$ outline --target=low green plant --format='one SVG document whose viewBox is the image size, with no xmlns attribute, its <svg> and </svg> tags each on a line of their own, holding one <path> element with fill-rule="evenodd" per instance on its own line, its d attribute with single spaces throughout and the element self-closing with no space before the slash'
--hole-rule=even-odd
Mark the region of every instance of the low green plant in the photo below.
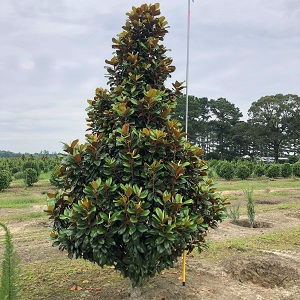
<svg viewBox="0 0 300 300">
<path fill-rule="evenodd" d="M 252 226 L 253 228 L 255 221 L 255 213 L 254 204 L 253 193 L 253 189 L 247 189 L 243 190 L 243 192 L 246 197 L 247 201 L 247 213 L 251 228 Z"/>
<path fill-rule="evenodd" d="M 24 176 L 23 172 L 16 172 L 14 175 L 14 177 L 16 180 L 21 179 L 25 178 L 24 177 Z"/>
<path fill-rule="evenodd" d="M 0 300 L 12 300 L 17 299 L 17 283 L 18 279 L 17 272 L 17 267 L 18 263 L 15 251 L 14 250 L 12 240 L 12 236 L 6 225 L 0 222 L 0 227 L 4 228 L 5 234 L 5 248 L 2 261 L 2 270 L 0 290 Z"/>
<path fill-rule="evenodd" d="M 38 181 L 38 175 L 35 169 L 29 168 L 24 170 L 24 179 L 25 185 L 29 187 L 31 186 Z"/>
<path fill-rule="evenodd" d="M 236 167 L 235 173 L 236 177 L 240 178 L 240 179 L 244 180 L 250 177 L 251 173 L 251 172 L 250 168 L 246 165 L 242 164 L 238 164 L 237 169 Z"/>
<path fill-rule="evenodd" d="M 218 176 L 216 172 L 212 167 L 211 169 L 209 169 L 207 174 L 208 178 L 212 179 L 216 179 Z"/>
<path fill-rule="evenodd" d="M 293 164 L 293 175 L 297 177 L 300 177 L 300 161 L 296 162 L 298 163 Z"/>
<path fill-rule="evenodd" d="M 263 177 L 261 176 L 265 175 L 265 167 L 262 165 L 257 165 L 254 169 L 254 175 L 257 177 Z"/>
<path fill-rule="evenodd" d="M 11 182 L 11 176 L 9 172 L 10 171 L 8 171 L 4 169 L 5 170 L 0 170 L 0 191 L 4 190 L 8 188 Z"/>
<path fill-rule="evenodd" d="M 293 164 L 297 162 L 298 160 L 298 156 L 289 156 L 288 158 L 288 162 L 291 164 Z"/>
<path fill-rule="evenodd" d="M 240 214 L 240 203 L 235 203 L 237 204 L 232 205 L 227 208 L 226 209 L 226 213 L 227 217 L 231 219 L 233 223 L 235 223 L 239 220 Z"/>
<path fill-rule="evenodd" d="M 275 178 L 280 177 L 281 173 L 281 169 L 280 165 L 276 164 L 271 164 L 273 165 L 270 165 L 266 172 L 267 177 L 271 178 Z"/>
<path fill-rule="evenodd" d="M 227 162 L 223 162 L 221 166 L 219 171 L 219 175 L 223 178 L 227 180 L 231 180 L 234 176 L 234 169 L 233 165 L 229 162 L 225 161 Z"/>
<path fill-rule="evenodd" d="M 38 161 L 33 159 L 30 159 L 24 163 L 23 166 L 23 171 L 25 171 L 27 169 L 33 169 L 37 172 L 37 176 L 39 176 L 41 172 L 41 171 Z"/>
<path fill-rule="evenodd" d="M 292 174 L 292 170 L 293 172 L 291 164 L 287 163 L 286 163 L 282 165 L 281 170 L 281 174 L 283 177 L 287 177 L 286 178 L 291 176 Z"/>
<path fill-rule="evenodd" d="M 218 161 L 220 162 L 216 163 L 214 167 L 217 175 L 221 177 L 220 171 L 222 166 L 224 165 L 222 164 L 226 162 L 224 161 Z"/>
</svg>

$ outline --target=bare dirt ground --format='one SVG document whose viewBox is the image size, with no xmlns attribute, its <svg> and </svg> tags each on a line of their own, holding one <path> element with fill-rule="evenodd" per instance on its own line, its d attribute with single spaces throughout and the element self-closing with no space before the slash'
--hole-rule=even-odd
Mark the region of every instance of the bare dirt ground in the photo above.
<svg viewBox="0 0 300 300">
<path fill-rule="evenodd" d="M 282 195 L 271 197 L 264 190 L 255 192 L 263 195 L 258 197 L 261 202 L 257 204 L 257 220 L 268 223 L 271 227 L 253 228 L 245 227 L 234 224 L 227 218 L 221 225 L 218 230 L 213 230 L 208 233 L 209 249 L 200 254 L 194 252 L 188 256 L 187 265 L 187 282 L 184 288 L 181 283 L 181 262 L 173 269 L 167 270 L 148 281 L 143 288 L 141 299 L 223 299 L 227 300 L 244 299 L 250 300 L 263 299 L 293 300 L 300 299 L 300 229 L 300 189 L 292 189 L 291 196 L 287 197 Z M 14 238 L 14 245 L 20 260 L 21 274 L 20 299 L 54 299 L 128 299 L 131 290 L 129 281 L 123 278 L 111 268 L 102 269 L 88 262 L 68 259 L 65 254 L 52 247 L 48 237 L 51 231 L 46 216 L 32 219 L 7 221 Z M 0 217 L 7 217 L 17 213 L 42 212 L 45 207 L 42 203 L 34 204 L 29 208 L 0 208 Z M 291 205 L 278 210 L 280 203 Z M 240 191 L 230 191 L 231 194 L 242 195 Z M 0 260 L 4 244 L 0 242 Z M 246 212 L 242 213 L 241 220 L 247 219 Z M 78 285 L 79 289 L 70 290 L 73 285 Z M 0 241 L 3 240 L 3 232 L 0 232 Z M 276 192 L 281 191 L 288 189 L 276 189 Z"/>
</svg>

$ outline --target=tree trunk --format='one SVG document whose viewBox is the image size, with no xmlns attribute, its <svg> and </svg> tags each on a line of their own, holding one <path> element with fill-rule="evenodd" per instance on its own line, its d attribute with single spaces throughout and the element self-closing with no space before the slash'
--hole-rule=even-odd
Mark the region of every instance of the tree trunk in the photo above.
<svg viewBox="0 0 300 300">
<path fill-rule="evenodd" d="M 137 299 L 136 300 L 142 299 L 141 296 L 142 292 L 141 294 L 141 288 L 138 286 L 134 288 L 132 288 L 132 291 L 130 295 L 130 299 L 135 299 L 133 300 Z"/>
<path fill-rule="evenodd" d="M 274 143 L 273 149 L 274 151 L 274 155 L 275 163 L 278 163 L 279 153 L 279 148 L 280 144 L 278 143 Z"/>
</svg>

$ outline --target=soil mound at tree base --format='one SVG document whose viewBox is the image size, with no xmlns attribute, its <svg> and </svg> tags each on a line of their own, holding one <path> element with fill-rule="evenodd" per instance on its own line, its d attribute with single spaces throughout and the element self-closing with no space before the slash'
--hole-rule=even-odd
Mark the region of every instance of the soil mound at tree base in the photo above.
<svg viewBox="0 0 300 300">
<path fill-rule="evenodd" d="M 300 219 L 300 213 L 287 213 L 289 214 L 284 214 L 289 217 L 296 218 Z"/>
<path fill-rule="evenodd" d="M 285 201 L 274 199 L 262 199 L 260 200 L 259 200 L 254 201 L 258 204 L 266 204 L 273 205 L 282 203 Z"/>
<path fill-rule="evenodd" d="M 246 257 L 234 257 L 227 261 L 224 265 L 225 271 L 229 274 L 235 279 L 241 282 L 251 282 L 255 284 L 266 288 L 283 287 L 285 288 L 296 284 L 300 282 L 299 273 L 297 267 L 292 264 L 289 260 L 281 258 L 279 256 L 272 254 L 267 254 L 260 257 L 256 256 Z"/>
<path fill-rule="evenodd" d="M 253 227 L 254 228 L 271 228 L 272 226 L 272 224 L 270 223 L 259 221 L 255 221 Z M 249 227 L 250 229 L 251 225 L 250 223 L 249 220 L 245 219 L 240 219 L 242 220 L 238 220 L 234 222 L 232 222 L 233 224 L 244 227 Z"/>
</svg>

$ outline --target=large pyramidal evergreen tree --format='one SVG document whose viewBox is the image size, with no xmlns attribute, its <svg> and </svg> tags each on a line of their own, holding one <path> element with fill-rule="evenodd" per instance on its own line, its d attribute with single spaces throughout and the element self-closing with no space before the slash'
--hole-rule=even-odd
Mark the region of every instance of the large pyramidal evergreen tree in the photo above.
<svg viewBox="0 0 300 300">
<path fill-rule="evenodd" d="M 192 251 L 196 245 L 201 250 L 205 243 L 204 238 L 209 227 L 214 228 L 223 217 L 225 204 L 223 199 L 216 191 L 212 182 L 205 177 L 207 173 L 207 165 L 202 159 L 203 152 L 199 147 L 188 143 L 179 123 L 171 118 L 176 105 L 176 98 L 183 88 L 182 84 L 176 81 L 171 90 L 164 85 L 166 80 L 175 69 L 172 65 L 172 59 L 166 56 L 167 49 L 161 44 L 167 31 L 167 23 L 164 17 L 160 16 L 159 4 L 151 5 L 145 4 L 138 8 L 132 8 L 122 32 L 113 41 L 114 55 L 112 59 L 106 61 L 107 65 L 109 90 L 98 88 L 94 100 L 88 100 L 88 125 L 91 133 L 86 135 L 86 142 L 80 145 L 76 139 L 69 145 L 65 144 L 66 155 L 57 174 L 63 184 L 55 194 L 48 194 L 49 200 L 48 212 L 54 220 L 52 236 L 55 246 L 68 252 L 70 257 L 87 259 L 102 266 L 107 265 L 113 266 L 132 281 L 133 286 L 141 286 L 144 278 L 152 276 L 166 268 L 172 267 L 184 250 Z"/>
</svg>

